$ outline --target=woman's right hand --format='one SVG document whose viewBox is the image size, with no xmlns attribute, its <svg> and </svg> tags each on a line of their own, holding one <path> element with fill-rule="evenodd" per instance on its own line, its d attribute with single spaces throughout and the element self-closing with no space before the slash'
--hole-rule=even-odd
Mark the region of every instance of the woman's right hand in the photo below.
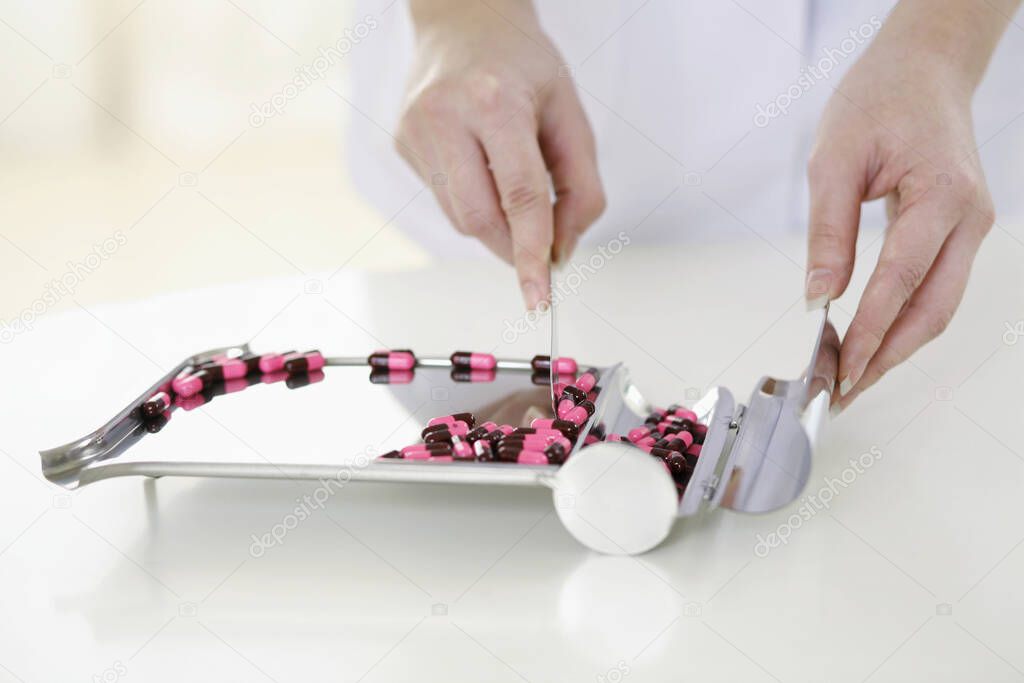
<svg viewBox="0 0 1024 683">
<path fill-rule="evenodd" d="M 593 135 L 570 77 L 561 77 L 562 61 L 550 40 L 542 32 L 531 3 L 521 0 L 482 3 L 453 0 L 412 0 L 412 13 L 417 35 L 417 52 L 397 139 L 397 150 L 434 192 L 445 213 L 460 233 L 478 238 L 499 257 L 514 264 L 527 308 L 533 309 L 550 294 L 549 262 L 568 259 L 579 237 L 604 211 L 605 199 L 598 173 Z"/>
</svg>

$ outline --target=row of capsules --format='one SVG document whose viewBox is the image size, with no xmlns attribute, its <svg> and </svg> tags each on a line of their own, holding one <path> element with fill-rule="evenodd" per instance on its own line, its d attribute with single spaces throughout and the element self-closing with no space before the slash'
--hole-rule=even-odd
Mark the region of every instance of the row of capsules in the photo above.
<svg viewBox="0 0 1024 683">
<path fill-rule="evenodd" d="M 548 357 L 534 357 L 534 363 L 548 365 L 543 370 L 546 376 L 553 368 L 560 380 L 560 396 L 579 396 L 580 401 L 569 407 L 567 403 L 556 418 L 535 418 L 527 428 L 492 422 L 477 423 L 474 415 L 467 412 L 436 417 L 430 420 L 422 431 L 420 442 L 381 455 L 380 459 L 439 462 L 473 461 L 482 462 L 501 462 L 534 465 L 561 465 L 569 457 L 583 429 L 594 413 L 593 400 L 596 396 L 599 374 L 596 369 L 587 370 L 579 378 L 575 378 L 576 362 L 569 358 L 558 358 L 553 365 Z M 572 385 L 565 382 L 571 378 Z"/>
<path fill-rule="evenodd" d="M 415 377 L 415 369 L 422 363 L 435 367 L 442 363 L 450 365 L 450 378 L 456 382 L 486 383 L 494 381 L 498 372 L 507 361 L 499 361 L 493 354 L 467 351 L 455 351 L 446 359 L 420 359 L 410 350 L 406 349 L 377 350 L 366 359 L 371 369 L 369 380 L 373 383 L 386 384 L 409 384 Z M 547 355 L 536 355 L 529 362 L 532 384 L 544 386 L 550 384 L 551 359 Z M 555 364 L 558 374 L 575 376 L 577 369 L 575 361 L 570 358 L 558 358 Z M 519 362 L 511 362 L 517 366 Z"/>
<path fill-rule="evenodd" d="M 167 423 L 175 409 L 192 410 L 208 403 L 219 396 L 238 392 L 256 384 L 271 384 L 283 381 L 289 389 L 296 389 L 324 380 L 325 357 L 317 349 L 305 352 L 287 351 L 282 353 L 248 354 L 235 358 L 221 354 L 195 366 L 187 366 L 139 406 L 139 413 L 147 430 L 153 433 L 160 431 Z"/>
</svg>

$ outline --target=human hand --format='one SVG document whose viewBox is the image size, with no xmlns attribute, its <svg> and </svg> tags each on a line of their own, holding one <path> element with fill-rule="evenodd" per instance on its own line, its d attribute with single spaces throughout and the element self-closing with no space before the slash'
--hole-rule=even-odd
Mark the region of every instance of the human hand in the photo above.
<svg viewBox="0 0 1024 683">
<path fill-rule="evenodd" d="M 833 412 L 844 409 L 862 392 L 946 328 L 960 302 L 976 252 L 993 223 L 993 207 L 978 158 L 970 108 L 972 94 L 987 62 L 987 53 L 981 63 L 929 48 L 929 41 L 913 34 L 922 28 L 895 11 L 885 29 L 839 85 L 826 108 L 808 168 L 811 199 L 807 291 L 808 305 L 819 306 L 841 295 L 849 282 L 854 263 L 861 202 L 885 197 L 889 223 L 881 253 L 842 344 L 838 374 L 839 392 L 833 395 Z M 959 25 L 957 35 L 968 29 Z"/>
<path fill-rule="evenodd" d="M 559 77 L 560 57 L 548 38 L 542 33 L 531 4 L 518 0 L 484 3 L 426 0 L 412 5 L 417 34 L 417 54 L 397 138 L 398 151 L 433 190 L 441 206 L 459 233 L 478 238 L 496 255 L 515 266 L 525 302 L 530 310 L 549 297 L 549 262 L 568 259 L 580 235 L 604 212 L 605 200 L 597 169 L 594 138 L 570 78 Z"/>
</svg>

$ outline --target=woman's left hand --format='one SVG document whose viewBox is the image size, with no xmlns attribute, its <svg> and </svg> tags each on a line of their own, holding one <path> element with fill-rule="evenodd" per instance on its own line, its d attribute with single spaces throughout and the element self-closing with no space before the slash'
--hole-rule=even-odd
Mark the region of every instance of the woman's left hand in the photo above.
<svg viewBox="0 0 1024 683">
<path fill-rule="evenodd" d="M 838 376 L 839 392 L 833 394 L 833 411 L 844 409 L 862 392 L 946 328 L 961 300 L 975 255 L 994 220 L 992 203 L 978 158 L 970 108 L 974 87 L 984 69 L 971 69 L 957 57 L 914 45 L 916 38 L 888 25 L 837 87 L 825 111 L 808 169 L 811 199 L 807 297 L 810 306 L 841 296 L 851 279 L 862 202 L 885 197 L 889 223 L 881 253 L 842 344 Z M 894 11 L 890 22 L 907 22 L 906 31 L 922 30 Z"/>
</svg>

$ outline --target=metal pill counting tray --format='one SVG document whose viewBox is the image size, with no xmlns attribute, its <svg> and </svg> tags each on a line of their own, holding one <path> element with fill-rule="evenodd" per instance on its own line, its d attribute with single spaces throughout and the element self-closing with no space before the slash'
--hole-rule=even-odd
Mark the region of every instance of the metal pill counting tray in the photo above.
<svg viewBox="0 0 1024 683">
<path fill-rule="evenodd" d="M 561 523 L 583 544 L 605 554 L 636 554 L 661 544 L 677 519 L 724 508 L 753 514 L 771 511 L 798 499 L 808 479 L 813 451 L 826 418 L 838 360 L 838 338 L 822 309 L 807 370 L 792 381 L 763 376 L 743 404 L 722 386 L 711 389 L 691 407 L 708 429 L 697 464 L 682 497 L 662 462 L 628 443 L 604 441 L 583 447 L 585 436 L 600 423 L 606 433 L 625 433 L 643 423 L 652 409 L 621 364 L 602 368 L 595 409 L 564 465 L 532 465 L 498 462 L 439 462 L 383 459 L 376 455 L 418 441 L 422 427 L 430 417 L 468 411 L 478 420 L 527 426 L 531 418 L 551 415 L 550 386 L 531 383 L 530 362 L 508 362 L 487 382 L 455 382 L 441 361 L 421 363 L 407 383 L 377 384 L 367 381 L 367 366 L 340 362 L 325 369 L 320 381 L 309 383 L 254 384 L 244 391 L 215 399 L 197 410 L 176 409 L 156 434 L 138 407 L 183 370 L 223 354 L 236 357 L 251 351 L 246 344 L 195 353 L 167 373 L 99 429 L 68 444 L 40 452 L 45 478 L 69 489 L 120 476 L 166 477 L 170 476 L 318 480 L 348 482 L 425 482 L 550 488 Z"/>
</svg>

